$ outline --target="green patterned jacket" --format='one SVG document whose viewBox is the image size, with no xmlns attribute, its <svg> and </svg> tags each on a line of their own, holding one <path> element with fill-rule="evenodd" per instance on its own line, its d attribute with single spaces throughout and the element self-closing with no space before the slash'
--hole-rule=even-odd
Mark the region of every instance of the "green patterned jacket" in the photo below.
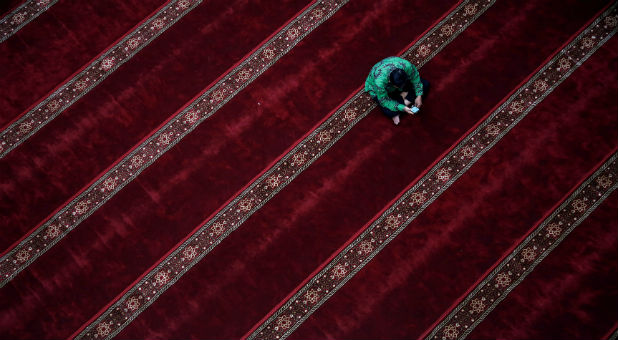
<svg viewBox="0 0 618 340">
<path fill-rule="evenodd" d="M 422 96 L 423 92 L 423 87 L 421 82 L 419 73 L 415 66 L 405 59 L 397 57 L 389 57 L 379 62 L 373 66 L 365 82 L 365 91 L 369 93 L 373 98 L 377 98 L 380 105 L 392 111 L 404 111 L 404 105 L 399 103 L 388 96 L 388 93 L 399 92 L 390 82 L 389 77 L 391 72 L 397 68 L 404 70 L 414 87 L 416 96 Z"/>
</svg>

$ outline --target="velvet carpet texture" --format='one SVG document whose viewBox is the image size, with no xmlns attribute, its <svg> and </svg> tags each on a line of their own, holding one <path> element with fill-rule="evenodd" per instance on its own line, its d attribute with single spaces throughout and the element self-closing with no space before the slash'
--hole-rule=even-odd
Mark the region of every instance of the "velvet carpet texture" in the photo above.
<svg viewBox="0 0 618 340">
<path fill-rule="evenodd" d="M 426 337 L 544 218 L 618 149 L 618 38 L 614 36 L 618 22 L 613 0 L 570 0 L 494 1 L 479 15 L 480 1 L 364 0 L 144 0 L 58 1 L 0 43 L 0 127 L 3 131 L 105 52 L 166 6 L 191 10 L 18 146 L 0 158 L 0 288 L 0 339 L 116 338 L 121 339 L 241 339 L 268 323 L 291 339 L 414 339 Z M 603 339 L 613 335 L 618 321 L 618 194 L 613 192 L 596 208 L 468 333 L 471 339 Z M 555 88 L 549 89 L 545 98 L 416 217 L 396 237 L 320 305 L 301 316 L 280 315 L 282 306 L 444 156 L 592 22 L 613 33 L 606 42 L 577 40 L 583 51 L 590 43 L 599 47 Z M 322 134 L 322 126 L 361 90 L 370 68 L 382 58 L 400 54 L 429 36 L 451 37 L 439 51 L 433 45 L 419 74 L 433 86 L 418 116 L 404 116 L 397 127 L 375 107 L 348 130 Z M 211 247 L 183 248 L 208 223 L 246 209 L 249 215 L 229 229 L 229 224 L 214 224 L 205 232 L 221 236 Z M 103 182 L 118 163 L 138 175 L 126 180 L 111 178 L 109 194 L 96 208 L 81 194 L 101 194 L 91 187 Z M 191 106 L 217 96 L 212 88 L 227 96 L 210 116 L 193 124 Z M 287 162 L 303 163 L 295 177 L 270 176 L 289 155 Z M 163 270 L 179 248 L 190 269 L 182 273 Z M 268 187 L 278 189 L 264 202 L 241 202 L 242 195 Z M 0 19 L 14 20 L 14 11 L 30 1 L 6 1 L 0 5 Z M 152 158 L 133 157 L 153 135 L 161 152 Z M 323 151 L 291 154 L 315 132 Z M 471 23 L 462 28 L 442 24 L 458 7 Z M 158 136 L 178 116 L 188 125 L 173 134 Z M 75 216 L 90 208 L 79 222 L 61 222 L 63 208 Z M 438 334 L 440 339 L 462 338 L 462 331 Z M 268 44 L 281 34 L 283 52 Z M 608 186 L 614 188 L 618 175 L 613 167 Z M 46 239 L 50 246 L 40 247 L 32 238 Z M 255 55 L 260 64 L 243 65 Z M 145 291 L 162 287 L 159 293 L 151 296 Z M 141 29 L 158 29 L 154 22 Z M 236 203 L 241 209 L 225 210 Z"/>
</svg>

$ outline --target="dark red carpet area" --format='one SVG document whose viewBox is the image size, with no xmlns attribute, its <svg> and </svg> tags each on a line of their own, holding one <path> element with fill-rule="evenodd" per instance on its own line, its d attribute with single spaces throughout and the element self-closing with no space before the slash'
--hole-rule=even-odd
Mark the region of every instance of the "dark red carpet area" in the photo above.
<svg viewBox="0 0 618 340">
<path fill-rule="evenodd" d="M 618 194 L 618 37 L 618 10 L 614 1 L 400 0 L 241 0 L 57 1 L 21 0 L 0 5 L 0 63 L 0 339 L 558 339 L 605 339 L 616 336 L 618 320 Z M 433 86 L 418 116 L 404 116 L 397 127 L 361 91 L 370 68 L 381 59 L 399 54 L 420 65 L 420 74 Z M 85 68 L 108 72 L 81 94 L 48 121 L 38 121 L 33 109 L 40 103 L 53 112 L 54 91 L 79 80 Z M 135 39 L 138 49 L 131 53 L 131 37 L 145 36 L 157 31 L 150 41 Z M 111 50 L 120 52 L 107 68 L 101 56 Z M 184 13 L 177 20 L 157 17 L 167 10 Z"/>
</svg>

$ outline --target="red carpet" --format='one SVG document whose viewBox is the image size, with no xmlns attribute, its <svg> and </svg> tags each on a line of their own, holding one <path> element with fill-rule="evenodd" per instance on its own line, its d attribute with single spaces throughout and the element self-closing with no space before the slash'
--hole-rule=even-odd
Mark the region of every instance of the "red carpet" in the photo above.
<svg viewBox="0 0 618 340">
<path fill-rule="evenodd" d="M 2 258 L 0 262 L 0 338 L 230 339 L 234 338 L 361 339 L 463 338 L 572 339 L 609 338 L 617 331 L 617 184 L 618 110 L 618 12 L 613 1 L 463 1 L 327 0 L 251 1 L 191 0 L 83 3 L 60 0 L 25 16 L 20 28 L 10 23 L 24 6 L 35 6 L 38 1 L 8 2 L 0 8 L 8 38 L 0 44 L 1 117 L 0 200 Z M 421 75 L 432 83 L 431 93 L 418 117 L 404 117 L 397 128 L 359 91 L 372 64 L 389 55 L 401 55 L 420 66 Z M 85 77 L 90 80 L 83 89 L 76 85 Z M 131 51 L 131 37 L 139 47 Z"/>
</svg>

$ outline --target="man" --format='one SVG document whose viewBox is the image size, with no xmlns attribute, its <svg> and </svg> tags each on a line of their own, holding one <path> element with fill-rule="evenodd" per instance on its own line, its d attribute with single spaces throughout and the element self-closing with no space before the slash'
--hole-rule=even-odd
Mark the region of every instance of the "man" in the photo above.
<svg viewBox="0 0 618 340">
<path fill-rule="evenodd" d="M 416 67 L 406 60 L 398 57 L 388 57 L 373 66 L 366 80 L 365 86 L 365 90 L 379 105 L 383 113 L 392 119 L 395 125 L 399 125 L 401 113 L 415 114 L 411 104 L 417 108 L 421 107 L 429 89 L 429 82 L 421 78 Z"/>
</svg>

